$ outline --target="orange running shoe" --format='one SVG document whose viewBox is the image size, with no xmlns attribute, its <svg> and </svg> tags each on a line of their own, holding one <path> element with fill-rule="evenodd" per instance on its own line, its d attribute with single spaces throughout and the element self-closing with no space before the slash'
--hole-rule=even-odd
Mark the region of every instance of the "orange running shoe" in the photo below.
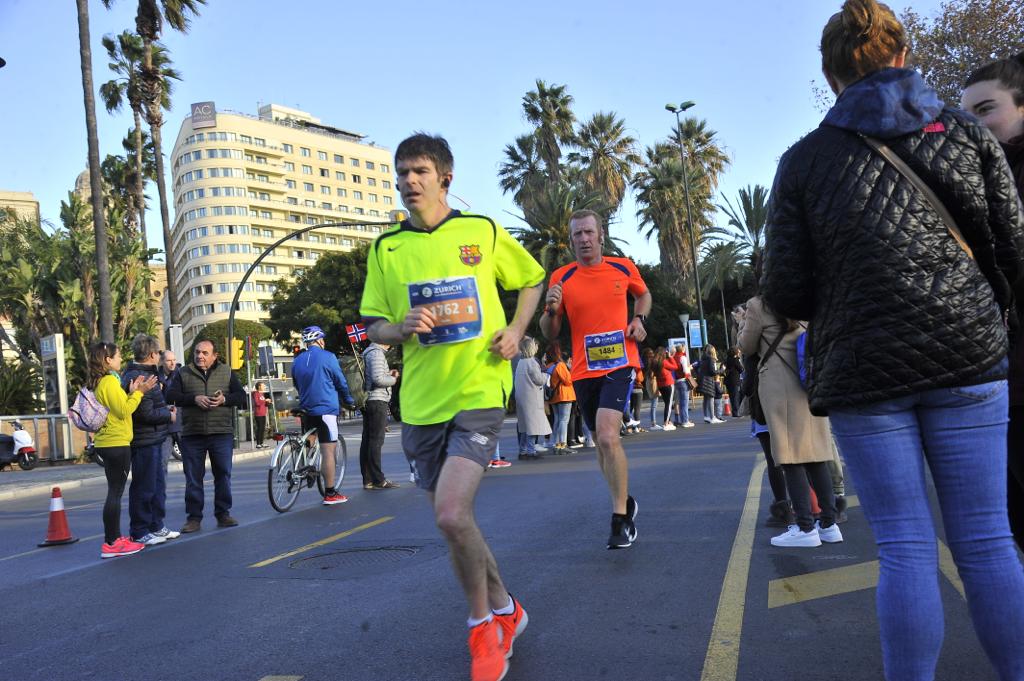
<svg viewBox="0 0 1024 681">
<path fill-rule="evenodd" d="M 501 641 L 502 627 L 493 619 L 473 627 L 469 631 L 468 644 L 471 656 L 471 681 L 499 681 L 505 677 L 509 667 Z"/>
<path fill-rule="evenodd" d="M 514 605 L 514 610 L 512 614 L 506 615 L 494 615 L 494 618 L 500 626 L 503 635 L 501 645 L 503 651 L 507 660 L 513 656 L 513 645 L 514 641 L 525 629 L 528 623 L 528 616 L 525 610 L 517 600 L 510 595 Z"/>
</svg>

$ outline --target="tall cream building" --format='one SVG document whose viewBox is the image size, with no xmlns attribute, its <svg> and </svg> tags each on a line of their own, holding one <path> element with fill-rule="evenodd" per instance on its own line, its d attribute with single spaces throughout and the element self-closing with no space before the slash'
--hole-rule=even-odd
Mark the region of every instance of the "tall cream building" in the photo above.
<svg viewBox="0 0 1024 681">
<path fill-rule="evenodd" d="M 260 265 L 247 282 L 236 312 L 236 319 L 262 320 L 278 279 L 294 277 L 313 265 L 324 253 L 351 250 L 361 241 L 371 241 L 387 224 L 396 202 L 391 151 L 364 141 L 365 136 L 327 125 L 308 113 L 274 104 L 259 107 L 259 117 L 233 112 L 216 111 L 212 101 L 192 106 L 192 115 L 184 120 L 172 151 L 174 214 L 172 249 L 184 340 L 187 346 L 198 331 L 211 322 L 227 318 L 234 293 L 245 271 L 264 250 L 293 230 L 309 225 L 336 222 L 377 222 L 381 224 L 317 229 L 279 246 Z"/>
</svg>

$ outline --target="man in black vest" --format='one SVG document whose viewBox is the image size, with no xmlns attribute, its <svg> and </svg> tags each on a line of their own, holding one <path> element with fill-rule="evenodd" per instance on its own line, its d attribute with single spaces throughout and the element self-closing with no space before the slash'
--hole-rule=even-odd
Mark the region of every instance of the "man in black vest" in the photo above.
<svg viewBox="0 0 1024 681">
<path fill-rule="evenodd" d="M 194 346 L 194 362 L 181 368 L 173 377 L 166 394 L 167 400 L 177 405 L 181 411 L 182 425 L 182 459 L 186 482 L 185 502 L 187 517 L 182 533 L 197 532 L 201 527 L 204 501 L 203 486 L 205 475 L 205 460 L 208 452 L 214 477 L 215 497 L 214 513 L 220 527 L 234 527 L 239 523 L 229 514 L 232 502 L 230 483 L 233 449 L 232 407 L 245 408 L 246 396 L 237 377 L 219 358 L 212 341 L 202 339 Z"/>
</svg>

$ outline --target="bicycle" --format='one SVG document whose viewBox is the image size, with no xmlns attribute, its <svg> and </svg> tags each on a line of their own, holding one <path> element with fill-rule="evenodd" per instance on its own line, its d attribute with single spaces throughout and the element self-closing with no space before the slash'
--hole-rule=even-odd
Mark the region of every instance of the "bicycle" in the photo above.
<svg viewBox="0 0 1024 681">
<path fill-rule="evenodd" d="M 287 430 L 283 432 L 275 432 L 271 438 L 278 443 L 271 457 L 268 473 L 268 497 L 273 508 L 280 513 L 284 513 L 293 507 L 303 486 L 310 489 L 315 484 L 322 497 L 325 492 L 324 479 L 320 472 L 321 454 L 316 427 L 303 432 L 299 430 Z M 335 479 L 333 488 L 340 489 L 345 474 L 347 462 L 347 448 L 343 437 L 339 436 L 335 453 Z M 302 412 L 298 410 L 291 410 L 292 416 L 301 416 Z"/>
</svg>

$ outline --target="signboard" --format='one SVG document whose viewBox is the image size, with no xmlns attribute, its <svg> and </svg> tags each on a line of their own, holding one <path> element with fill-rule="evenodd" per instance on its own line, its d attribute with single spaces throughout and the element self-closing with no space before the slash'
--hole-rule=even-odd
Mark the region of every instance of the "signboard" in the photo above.
<svg viewBox="0 0 1024 681">
<path fill-rule="evenodd" d="M 216 113 L 215 102 L 209 101 L 207 102 L 192 103 L 191 108 L 191 122 L 193 130 L 212 127 L 216 127 Z"/>
<path fill-rule="evenodd" d="M 701 326 L 701 320 L 689 320 L 688 325 L 688 332 L 691 348 L 700 348 L 704 346 L 704 341 Z"/>
<path fill-rule="evenodd" d="M 276 367 L 273 354 L 273 346 L 269 345 L 262 345 L 258 347 L 258 354 L 259 376 L 276 376 Z"/>
<path fill-rule="evenodd" d="M 684 337 L 680 337 L 676 338 L 671 338 L 667 339 L 667 348 L 670 353 L 674 353 L 676 346 L 682 346 L 683 350 L 689 354 L 687 348 L 687 339 Z"/>
<path fill-rule="evenodd" d="M 61 414 L 66 412 L 68 407 L 66 378 L 64 360 L 63 334 L 55 334 L 41 339 L 40 344 L 43 368 L 46 414 Z"/>
</svg>

